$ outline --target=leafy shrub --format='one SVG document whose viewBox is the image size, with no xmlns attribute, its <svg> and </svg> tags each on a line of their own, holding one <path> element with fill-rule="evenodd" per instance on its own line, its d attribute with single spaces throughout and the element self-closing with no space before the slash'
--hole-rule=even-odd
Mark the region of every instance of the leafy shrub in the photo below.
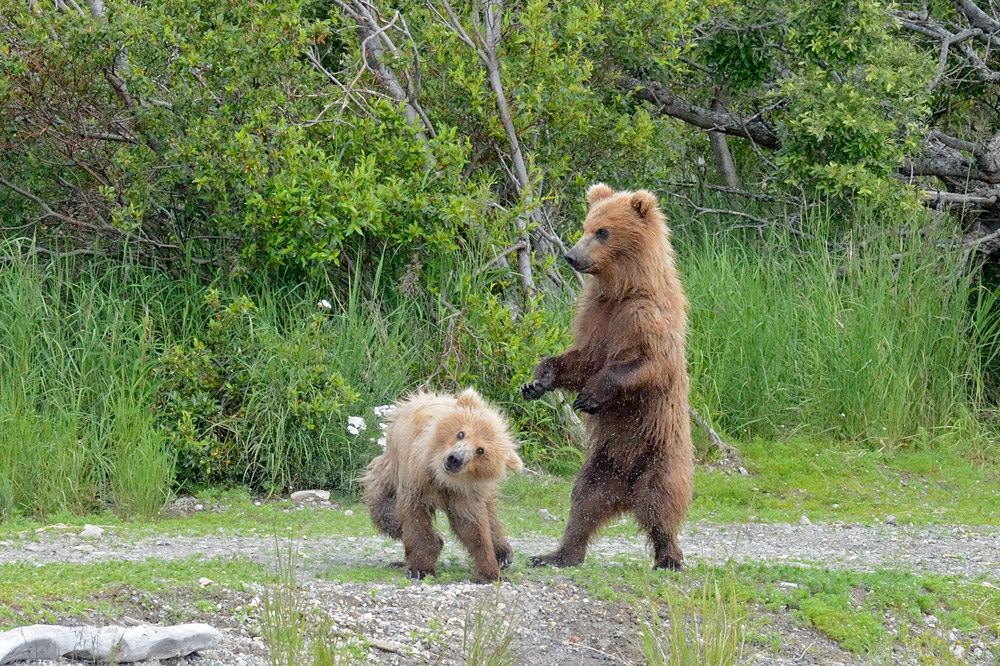
<svg viewBox="0 0 1000 666">
<path fill-rule="evenodd" d="M 273 490 L 299 485 L 341 486 L 348 482 L 358 466 L 351 462 L 359 452 L 356 447 L 371 447 L 370 442 L 350 438 L 343 425 L 352 409 L 359 409 L 360 394 L 342 375 L 328 339 L 335 334 L 328 318 L 318 312 L 285 329 L 266 319 L 247 295 L 224 300 L 214 288 L 204 298 L 210 313 L 205 337 L 165 350 L 156 374 L 161 382 L 157 407 L 177 456 L 177 483 L 182 486 L 195 486 L 207 483 L 244 483 Z"/>
</svg>

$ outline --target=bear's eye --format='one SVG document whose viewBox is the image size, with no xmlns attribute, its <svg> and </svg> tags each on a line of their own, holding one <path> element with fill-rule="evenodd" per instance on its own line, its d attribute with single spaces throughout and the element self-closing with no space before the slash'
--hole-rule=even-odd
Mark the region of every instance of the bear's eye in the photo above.
<svg viewBox="0 0 1000 666">
<path fill-rule="evenodd" d="M 456 436 L 456 440 L 461 440 L 465 438 L 465 434 L 464 431 L 459 431 Z"/>
<path fill-rule="evenodd" d="M 478 447 L 476 450 L 476 455 L 479 456 L 483 455 L 484 453 L 484 448 L 482 447 Z"/>
<path fill-rule="evenodd" d="M 599 241 L 606 241 L 609 236 L 609 231 L 605 228 L 600 228 L 595 233 L 595 235 Z"/>
</svg>

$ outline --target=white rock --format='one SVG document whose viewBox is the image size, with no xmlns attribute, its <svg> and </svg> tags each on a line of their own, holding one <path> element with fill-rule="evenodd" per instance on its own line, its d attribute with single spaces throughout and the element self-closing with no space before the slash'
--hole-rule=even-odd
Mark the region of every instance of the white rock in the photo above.
<svg viewBox="0 0 1000 666">
<path fill-rule="evenodd" d="M 811 525 L 811 522 L 806 515 L 802 515 L 799 522 L 800 525 Z"/>
<path fill-rule="evenodd" d="M 894 526 L 897 525 L 897 516 L 889 514 L 885 517 L 884 522 L 886 525 L 890 525 Z"/>
<path fill-rule="evenodd" d="M 207 587 L 214 584 L 214 581 L 206 577 L 201 577 L 198 582 L 201 587 Z"/>
<path fill-rule="evenodd" d="M 791 582 L 783 581 L 779 581 L 778 585 L 783 588 L 790 589 L 798 589 L 798 584 Z"/>
<path fill-rule="evenodd" d="M 330 500 L 330 492 L 323 490 L 302 490 L 291 493 L 291 497 L 292 501 L 298 503 L 325 501 Z"/>
<path fill-rule="evenodd" d="M 80 537 L 89 538 L 96 538 L 102 536 L 104 532 L 104 529 L 95 525 L 85 524 L 84 528 L 79 534 Z"/>
<path fill-rule="evenodd" d="M 222 640 L 222 634 L 208 624 L 195 623 L 168 627 L 131 627 L 109 626 L 100 628 L 87 626 L 71 627 L 47 625 L 33 625 L 14 629 L 0 633 L 0 664 L 31 660 L 57 660 L 61 658 L 102 662 L 126 663 L 151 659 L 171 659 L 218 646 Z"/>
<path fill-rule="evenodd" d="M 965 648 L 961 645 L 958 644 L 949 646 L 949 651 L 955 658 L 960 659 L 964 658 L 965 652 Z"/>
<path fill-rule="evenodd" d="M 555 521 L 559 519 L 548 511 L 548 510 L 543 508 L 543 509 L 538 510 L 537 514 L 544 520 L 549 521 Z"/>
</svg>

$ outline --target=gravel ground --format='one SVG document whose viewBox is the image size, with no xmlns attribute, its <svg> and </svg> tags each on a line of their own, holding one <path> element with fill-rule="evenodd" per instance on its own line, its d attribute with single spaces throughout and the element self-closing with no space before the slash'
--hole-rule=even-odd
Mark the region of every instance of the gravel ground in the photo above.
<svg viewBox="0 0 1000 666">
<path fill-rule="evenodd" d="M 401 585 L 381 583 L 333 582 L 317 576 L 330 566 L 380 566 L 401 556 L 400 545 L 376 536 L 298 540 L 302 602 L 325 610 L 339 629 L 369 639 L 368 662 L 379 664 L 461 664 L 462 629 L 472 610 L 485 601 L 494 606 L 498 625 L 513 619 L 517 663 L 532 666 L 559 664 L 637 664 L 641 662 L 635 637 L 636 611 L 630 606 L 596 599 L 556 569 L 548 579 L 486 587 L 466 582 Z M 689 562 L 755 561 L 870 571 L 881 567 L 997 581 L 1000 570 L 1000 529 L 946 525 L 923 527 L 902 526 L 749 524 L 725 525 L 704 522 L 689 525 L 680 540 Z M 57 530 L 0 541 L 0 562 L 27 562 L 39 565 L 58 562 L 98 563 L 113 559 L 183 558 L 198 555 L 208 558 L 246 557 L 261 563 L 275 564 L 274 537 L 176 536 L 133 541 L 108 533 L 92 539 Z M 263 591 L 250 586 L 244 591 L 216 590 L 216 612 L 201 615 L 182 590 L 159 598 L 125 588 L 127 618 L 94 618 L 94 623 L 161 622 L 186 604 L 196 620 L 212 623 L 226 636 L 223 645 L 202 655 L 162 663 L 172 666 L 228 664 L 254 666 L 268 665 L 266 647 L 247 619 L 259 613 Z M 769 627 L 782 635 L 779 648 L 756 648 L 752 663 L 764 665 L 805 664 L 850 664 L 862 662 L 817 631 L 799 626 L 787 615 L 769 614 Z M 591 558 L 612 568 L 624 558 L 647 558 L 642 538 L 600 538 L 591 549 Z M 514 568 L 525 567 L 525 554 L 544 553 L 556 544 L 552 538 L 530 536 L 510 539 L 518 555 Z M 971 645 L 962 662 L 995 664 L 996 646 Z M 446 564 L 467 559 L 459 546 L 449 539 L 442 560 Z M 890 657 L 891 663 L 918 663 L 915 656 L 897 652 Z M 36 666 L 53 662 L 24 662 Z"/>
</svg>

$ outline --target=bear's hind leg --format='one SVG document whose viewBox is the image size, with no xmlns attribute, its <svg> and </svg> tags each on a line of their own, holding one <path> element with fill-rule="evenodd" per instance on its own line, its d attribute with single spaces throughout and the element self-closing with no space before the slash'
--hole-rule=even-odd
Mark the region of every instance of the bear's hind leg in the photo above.
<svg viewBox="0 0 1000 666">
<path fill-rule="evenodd" d="M 396 497 L 395 488 L 387 486 L 379 493 L 370 497 L 366 495 L 365 500 L 369 508 L 371 520 L 376 529 L 383 534 L 395 540 L 401 540 L 403 536 L 402 526 L 396 510 Z"/>
<path fill-rule="evenodd" d="M 428 575 L 436 575 L 436 563 L 443 546 L 443 541 L 441 537 L 433 528 L 433 512 L 428 508 L 423 506 L 409 507 L 401 517 L 402 527 L 402 538 L 404 546 L 406 575 L 412 578 L 421 579 Z"/>
<path fill-rule="evenodd" d="M 547 555 L 530 557 L 533 566 L 573 566 L 583 562 L 590 539 L 597 530 L 624 510 L 625 487 L 623 481 L 614 474 L 610 461 L 601 455 L 586 463 L 576 479 L 571 495 L 571 507 L 566 529 L 557 550 Z"/>
<path fill-rule="evenodd" d="M 642 475 L 633 487 L 629 497 L 631 508 L 639 524 L 648 534 L 654 550 L 654 568 L 677 570 L 683 569 L 684 558 L 677 537 L 684 516 L 687 510 L 687 494 L 678 488 L 673 488 L 669 481 L 653 472 Z"/>
</svg>

